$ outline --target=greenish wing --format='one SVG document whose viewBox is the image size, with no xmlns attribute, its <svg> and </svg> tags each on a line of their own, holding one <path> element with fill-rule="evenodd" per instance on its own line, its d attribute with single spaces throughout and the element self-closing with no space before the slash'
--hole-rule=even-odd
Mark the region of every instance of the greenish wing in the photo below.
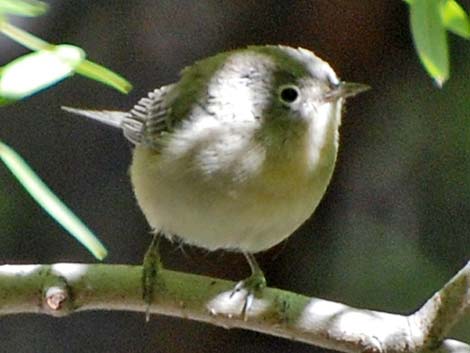
<svg viewBox="0 0 470 353">
<path fill-rule="evenodd" d="M 165 135 L 171 132 L 191 116 L 193 109 L 197 106 L 204 108 L 207 104 L 207 99 L 209 94 L 208 87 L 216 72 L 223 67 L 229 52 L 216 55 L 199 61 L 183 70 L 179 82 L 170 85 L 164 86 L 149 93 L 147 97 L 141 99 L 130 112 L 130 114 L 136 125 L 141 124 L 140 136 L 138 130 L 128 132 L 135 133 L 135 137 L 140 139 L 137 144 L 143 144 L 156 149 L 160 150 L 164 144 Z M 123 124 L 125 136 L 130 136 L 126 131 L 126 123 Z"/>
</svg>

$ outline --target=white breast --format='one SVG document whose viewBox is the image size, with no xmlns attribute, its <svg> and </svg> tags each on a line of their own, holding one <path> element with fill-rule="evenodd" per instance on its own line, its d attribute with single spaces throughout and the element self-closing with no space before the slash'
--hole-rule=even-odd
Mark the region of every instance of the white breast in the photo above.
<svg viewBox="0 0 470 353">
<path fill-rule="evenodd" d="M 265 148 L 255 142 L 249 135 L 253 130 L 250 126 L 229 129 L 209 119 L 195 126 L 175 132 L 167 148 L 158 153 L 146 147 L 136 147 L 134 154 L 131 175 L 137 200 L 152 228 L 165 234 L 178 236 L 188 243 L 212 250 L 221 248 L 250 252 L 257 252 L 273 246 L 287 237 L 313 213 L 326 189 L 334 167 L 337 145 L 333 136 L 320 153 L 312 157 L 311 132 L 306 132 L 306 138 L 286 156 L 273 157 L 267 153 Z"/>
</svg>

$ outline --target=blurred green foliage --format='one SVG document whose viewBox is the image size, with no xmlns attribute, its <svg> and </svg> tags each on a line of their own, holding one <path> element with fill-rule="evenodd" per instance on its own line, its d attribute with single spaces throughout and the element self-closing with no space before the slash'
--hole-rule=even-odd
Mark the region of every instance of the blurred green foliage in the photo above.
<svg viewBox="0 0 470 353">
<path fill-rule="evenodd" d="M 48 5 L 42 1 L 32 0 L 0 0 L 0 15 L 9 14 L 13 15 L 22 16 L 32 17 L 39 16 L 45 13 L 48 9 Z"/>
<path fill-rule="evenodd" d="M 47 5 L 41 1 L 31 0 L 0 0 L 0 32 L 36 53 L 25 55 L 0 68 L 0 106 L 28 97 L 53 85 L 76 72 L 84 76 L 110 86 L 123 93 L 127 93 L 132 89 L 132 85 L 124 78 L 102 66 L 85 59 L 86 55 L 82 49 L 71 45 L 53 45 L 13 25 L 8 22 L 7 15 L 26 16 L 38 16 L 44 14 L 47 10 Z"/>
<path fill-rule="evenodd" d="M 449 78 L 449 60 L 448 45 L 446 31 L 450 31 L 463 38 L 470 39 L 470 20 L 468 16 L 461 6 L 454 0 L 404 0 L 410 5 L 410 17 L 411 29 L 416 49 L 422 63 L 429 74 L 436 82 L 440 87 Z"/>
<path fill-rule="evenodd" d="M 80 48 L 70 45 L 52 45 L 10 24 L 7 19 L 7 15 L 25 16 L 29 17 L 43 15 L 47 10 L 47 5 L 41 1 L 29 0 L 0 0 L 0 32 L 17 42 L 34 51 L 15 60 L 0 68 L 0 105 L 6 105 L 30 96 L 53 85 L 76 72 L 115 88 L 123 93 L 127 93 L 132 87 L 129 82 L 120 76 L 101 66 L 85 59 L 85 52 Z M 59 223 L 73 236 L 79 241 L 98 259 L 102 259 L 106 256 L 107 251 L 95 235 L 50 190 L 19 155 L 4 143 L 0 142 L 0 158 L 32 197 Z"/>
</svg>

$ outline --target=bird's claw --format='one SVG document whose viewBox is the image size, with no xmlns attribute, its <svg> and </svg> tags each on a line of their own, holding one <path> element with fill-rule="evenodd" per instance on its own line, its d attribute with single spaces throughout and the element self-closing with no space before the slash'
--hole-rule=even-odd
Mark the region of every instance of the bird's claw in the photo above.
<svg viewBox="0 0 470 353">
<path fill-rule="evenodd" d="M 245 295 L 241 315 L 244 321 L 248 320 L 247 319 L 247 314 L 249 311 L 257 294 L 259 294 L 266 286 L 266 280 L 262 272 L 253 272 L 251 276 L 237 283 L 230 295 L 230 299 L 237 293 L 243 290 L 246 292 Z"/>
</svg>

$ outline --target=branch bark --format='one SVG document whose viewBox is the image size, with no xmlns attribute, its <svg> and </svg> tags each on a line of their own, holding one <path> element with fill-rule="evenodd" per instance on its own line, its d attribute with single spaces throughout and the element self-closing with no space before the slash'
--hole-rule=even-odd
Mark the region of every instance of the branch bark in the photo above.
<svg viewBox="0 0 470 353">
<path fill-rule="evenodd" d="M 414 314 L 405 316 L 350 307 L 346 305 L 272 288 L 266 288 L 260 297 L 255 299 L 245 321 L 240 316 L 245 293 L 239 292 L 232 296 L 233 282 L 196 275 L 166 270 L 160 271 L 155 290 L 155 302 L 151 305 L 150 312 L 201 321 L 228 328 L 243 328 L 344 352 L 398 353 L 425 352 L 454 353 L 470 353 L 470 344 L 444 338 L 452 326 L 470 312 L 470 261 L 464 268 Z M 39 313 L 62 316 L 75 312 L 89 310 L 115 310 L 144 312 L 148 309 L 142 299 L 141 266 L 61 263 L 50 265 L 0 265 L 0 315 L 26 313 Z"/>
</svg>

